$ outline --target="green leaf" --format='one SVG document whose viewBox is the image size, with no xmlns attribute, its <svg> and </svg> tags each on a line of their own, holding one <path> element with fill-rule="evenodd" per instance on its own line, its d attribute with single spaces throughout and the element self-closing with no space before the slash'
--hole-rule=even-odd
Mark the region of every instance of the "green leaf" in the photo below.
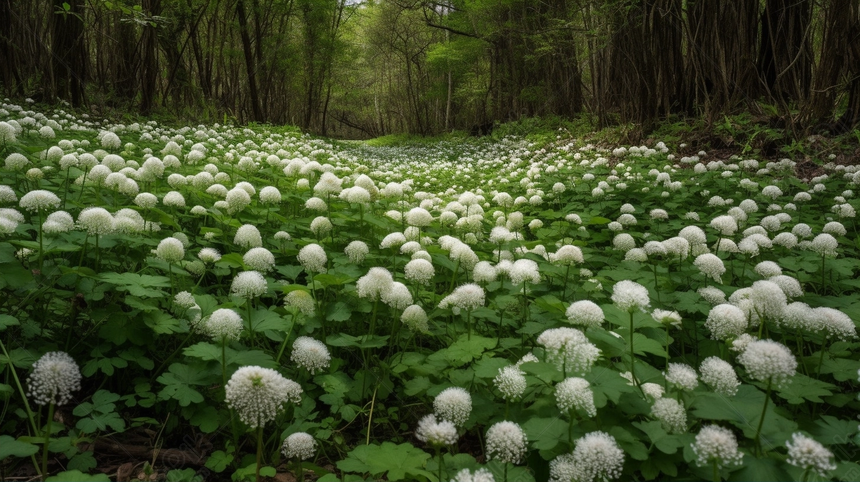
<svg viewBox="0 0 860 482">
<path fill-rule="evenodd" d="M 352 450 L 345 459 L 338 461 L 336 464 L 339 469 L 348 472 L 363 474 L 368 473 L 374 476 L 380 476 L 387 473 L 387 480 L 391 481 L 408 480 L 415 480 L 415 476 L 420 476 L 435 479 L 435 475 L 423 468 L 431 455 L 407 443 L 396 445 L 390 442 L 385 442 L 381 445 L 361 445 Z"/>
<path fill-rule="evenodd" d="M 182 353 L 186 356 L 197 358 L 207 361 L 221 361 L 222 351 L 220 346 L 207 342 L 201 342 L 185 348 Z M 225 349 L 225 355 L 229 358 L 235 351 L 227 346 Z"/>
<path fill-rule="evenodd" d="M 791 476 L 783 469 L 780 462 L 771 458 L 759 459 L 749 455 L 743 456 L 743 465 L 741 469 L 732 473 L 728 480 L 740 482 L 745 481 L 783 481 L 792 480 Z"/>
<path fill-rule="evenodd" d="M 816 421 L 816 427 L 810 429 L 810 433 L 823 440 L 828 440 L 828 445 L 841 444 L 848 444 L 852 442 L 852 438 L 857 434 L 858 425 L 856 420 L 844 420 L 828 415 L 823 415 L 820 419 Z"/>
<path fill-rule="evenodd" d="M 446 361 L 450 366 L 459 367 L 471 362 L 476 359 L 480 358 L 485 351 L 490 348 L 495 347 L 496 343 L 496 339 L 479 336 L 473 334 L 469 340 L 467 334 L 462 334 L 458 340 L 445 349 L 440 350 L 428 357 L 428 360 L 435 360 Z"/>
<path fill-rule="evenodd" d="M 162 276 L 142 275 L 135 273 L 118 273 L 112 272 L 99 275 L 98 278 L 107 283 L 115 285 L 117 290 L 126 291 L 132 295 L 144 298 L 149 297 L 163 297 L 167 296 L 167 291 L 156 288 L 167 288 L 171 287 L 170 278 Z"/>
<path fill-rule="evenodd" d="M 181 406 L 187 406 L 192 403 L 199 403 L 204 400 L 203 396 L 196 390 L 190 386 L 195 385 L 203 385 L 207 384 L 210 377 L 201 368 L 178 363 L 174 363 L 169 367 L 168 372 L 161 375 L 157 380 L 166 386 L 159 393 L 159 398 L 163 400 L 174 399 L 178 401 Z"/>
<path fill-rule="evenodd" d="M 346 303 L 341 302 L 337 302 L 328 307 L 326 318 L 327 321 L 341 322 L 349 320 L 352 315 L 352 311 Z"/>
<path fill-rule="evenodd" d="M 410 396 L 415 396 L 419 394 L 423 394 L 430 386 L 430 380 L 426 377 L 420 376 L 407 381 L 404 385 L 404 393 Z"/>
<path fill-rule="evenodd" d="M 627 380 L 620 376 L 617 371 L 603 367 L 595 366 L 584 378 L 589 381 L 594 395 L 595 407 L 600 408 L 606 405 L 608 399 L 617 404 L 622 394 L 632 392 L 636 390 L 633 386 L 629 385 Z"/>
<path fill-rule="evenodd" d="M 525 432 L 531 446 L 539 450 L 553 450 L 560 442 L 567 442 L 568 438 L 568 422 L 562 419 L 556 417 L 550 418 L 532 417 L 521 426 Z M 575 436 L 581 432 L 576 431 Z"/>
<path fill-rule="evenodd" d="M 110 482 L 110 478 L 106 474 L 100 473 L 93 475 L 83 473 L 78 470 L 71 470 L 67 471 L 61 472 L 54 476 L 46 477 L 45 482 Z"/>
<path fill-rule="evenodd" d="M 234 458 L 232 454 L 228 454 L 223 451 L 219 450 L 212 453 L 206 460 L 205 467 L 216 473 L 223 472 L 232 462 Z"/>
<path fill-rule="evenodd" d="M 20 325 L 18 319 L 12 316 L 8 315 L 0 315 L 0 331 L 4 331 L 7 327 Z"/>
<path fill-rule="evenodd" d="M 181 331 L 180 322 L 168 313 L 163 311 L 153 311 L 141 315 L 144 322 L 152 331 L 158 334 L 173 334 Z"/>
<path fill-rule="evenodd" d="M 243 366 L 254 365 L 266 368 L 275 368 L 277 365 L 271 355 L 258 350 L 245 350 L 241 351 L 233 351 L 232 355 L 228 354 L 227 363 L 229 365 L 234 365 Z"/>
<path fill-rule="evenodd" d="M 0 435 L 0 461 L 10 456 L 19 457 L 28 457 L 38 452 L 39 450 L 39 446 L 29 443 L 19 441 L 8 435 Z"/>
<path fill-rule="evenodd" d="M 105 430 L 109 427 L 117 432 L 121 432 L 125 430 L 125 421 L 115 411 L 116 406 L 115 402 L 119 400 L 120 396 L 106 390 L 100 390 L 93 394 L 91 402 L 84 402 L 80 404 L 73 410 L 73 414 L 82 418 L 77 422 L 76 427 L 86 433 L 92 433 Z"/>
<path fill-rule="evenodd" d="M 791 382 L 780 388 L 777 393 L 781 397 L 785 399 L 791 404 L 800 404 L 807 400 L 818 403 L 822 403 L 825 401 L 820 397 L 826 397 L 833 394 L 832 390 L 838 390 L 838 386 L 809 377 L 798 372 L 791 380 Z"/>
<path fill-rule="evenodd" d="M 486 356 L 472 365 L 476 376 L 483 379 L 494 379 L 499 373 L 499 369 L 512 364 L 507 359 L 501 358 L 490 357 Z"/>
</svg>

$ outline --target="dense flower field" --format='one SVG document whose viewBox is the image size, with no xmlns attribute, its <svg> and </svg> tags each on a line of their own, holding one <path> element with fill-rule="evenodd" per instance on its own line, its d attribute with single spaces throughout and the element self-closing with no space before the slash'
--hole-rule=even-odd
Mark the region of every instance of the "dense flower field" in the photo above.
<svg viewBox="0 0 860 482">
<path fill-rule="evenodd" d="M 860 245 L 856 215 L 860 168 L 824 158 L 814 179 L 798 179 L 793 160 L 720 159 L 663 144 L 605 149 L 562 137 L 540 146 L 519 138 L 451 141 L 412 147 L 381 147 L 327 141 L 272 127 L 192 126 L 168 129 L 155 123 L 111 124 L 7 101 L 0 105 L 0 289 L 0 371 L 0 477 L 57 480 L 284 480 L 287 472 L 305 480 L 515 481 L 692 480 L 860 480 L 858 421 Z"/>
</svg>

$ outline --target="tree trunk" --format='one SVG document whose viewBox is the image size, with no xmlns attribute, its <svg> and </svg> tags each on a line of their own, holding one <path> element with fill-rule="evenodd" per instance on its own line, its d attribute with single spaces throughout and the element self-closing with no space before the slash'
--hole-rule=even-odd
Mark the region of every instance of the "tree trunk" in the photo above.
<svg viewBox="0 0 860 482">
<path fill-rule="evenodd" d="M 78 107 L 84 104 L 84 86 L 86 71 L 86 56 L 83 39 L 83 12 L 77 1 L 66 3 L 70 8 L 65 11 L 63 0 L 53 0 L 54 11 L 51 15 L 53 26 L 52 48 L 53 56 L 53 96 L 70 101 L 73 106 Z"/>
<path fill-rule="evenodd" d="M 256 78 L 256 71 L 254 65 L 254 57 L 252 53 L 250 36 L 248 30 L 246 13 L 244 4 L 244 0 L 237 0 L 237 14 L 239 25 L 245 63 L 247 73 L 252 113 L 254 121 L 263 122 L 263 117 L 259 102 Z"/>
<path fill-rule="evenodd" d="M 761 40 L 757 65 L 760 78 L 766 92 L 775 101 L 802 101 L 809 91 L 811 81 L 812 55 L 810 45 L 812 4 L 811 0 L 767 0 L 766 6 L 761 18 Z"/>
</svg>

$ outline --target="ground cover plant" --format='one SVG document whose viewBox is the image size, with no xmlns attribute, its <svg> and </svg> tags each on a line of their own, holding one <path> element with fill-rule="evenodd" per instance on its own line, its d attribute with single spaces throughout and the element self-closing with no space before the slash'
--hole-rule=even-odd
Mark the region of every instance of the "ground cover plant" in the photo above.
<svg viewBox="0 0 860 482">
<path fill-rule="evenodd" d="M 357 480 L 483 481 L 718 480 L 855 480 L 859 478 L 857 400 L 860 245 L 856 215 L 860 170 L 837 157 L 821 159 L 813 176 L 797 177 L 795 161 L 711 156 L 661 142 L 607 149 L 560 136 L 538 143 L 514 136 L 399 145 L 332 142 L 273 127 L 195 126 L 169 128 L 150 122 L 119 125 L 8 100 L 0 106 L 1 183 L 0 188 L 0 370 L 0 477 L 54 480 L 292 480 L 348 481 Z"/>
</svg>

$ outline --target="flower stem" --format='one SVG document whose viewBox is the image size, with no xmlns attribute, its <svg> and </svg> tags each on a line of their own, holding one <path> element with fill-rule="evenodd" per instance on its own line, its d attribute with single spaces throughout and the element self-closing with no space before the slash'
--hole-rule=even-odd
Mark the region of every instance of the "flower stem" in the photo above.
<svg viewBox="0 0 860 482">
<path fill-rule="evenodd" d="M 263 427 L 262 425 L 258 427 L 257 440 L 256 466 L 256 482 L 260 482 L 260 469 L 262 460 L 263 438 Z"/>
<path fill-rule="evenodd" d="M 713 464 L 713 481 L 716 482 L 720 482 L 721 479 L 719 469 L 719 465 L 717 459 L 714 459 Z"/>
<path fill-rule="evenodd" d="M 36 424 L 34 415 L 31 409 L 25 392 L 15 369 L 14 364 L 10 363 L 9 368 L 23 401 L 30 424 L 34 435 L 39 432 L 37 424 Z M 1 339 L 0 340 L 0 348 L 7 360 L 12 360 L 6 348 Z"/>
<path fill-rule="evenodd" d="M 761 449 L 760 434 L 762 429 L 771 392 L 772 384 L 772 377 L 768 377 L 768 383 L 766 393 L 766 397 L 763 406 L 762 412 L 755 436 L 755 446 L 757 455 L 761 455 L 762 447 Z"/>
<path fill-rule="evenodd" d="M 49 406 L 48 419 L 47 417 L 41 465 L 41 474 L 44 481 L 47 477 L 47 472 L 48 450 L 50 441 L 50 437 L 52 432 L 51 427 L 55 409 L 55 404 L 50 402 Z"/>
</svg>

